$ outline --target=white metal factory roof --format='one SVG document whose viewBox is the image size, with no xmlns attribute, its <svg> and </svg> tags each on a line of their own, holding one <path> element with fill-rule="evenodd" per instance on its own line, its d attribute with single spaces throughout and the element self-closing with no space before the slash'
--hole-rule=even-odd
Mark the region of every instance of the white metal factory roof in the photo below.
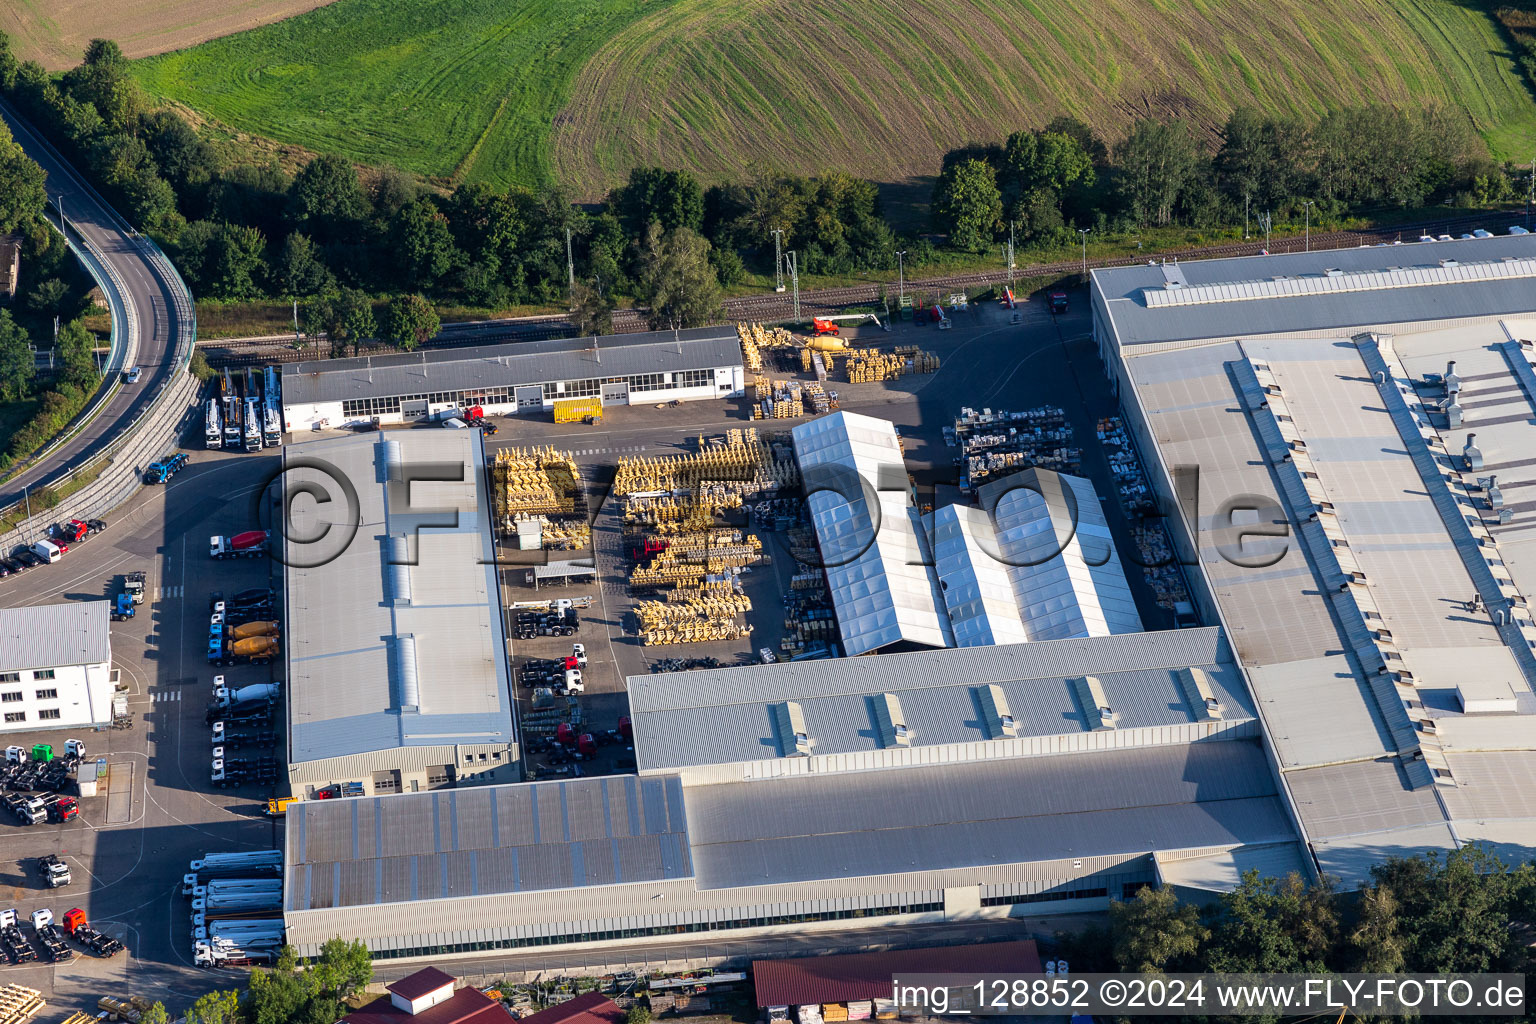
<svg viewBox="0 0 1536 1024">
<path fill-rule="evenodd" d="M 285 405 L 469 390 L 505 389 L 513 386 L 685 370 L 733 367 L 741 365 L 741 346 L 733 327 L 707 327 L 676 332 L 657 332 L 606 337 L 530 341 L 466 348 L 427 349 L 411 353 L 312 361 L 283 366 L 282 395 Z"/>
<path fill-rule="evenodd" d="M 912 501 L 898 436 L 891 422 L 848 412 L 837 412 L 794 427 L 792 435 L 845 652 L 851 657 L 904 641 L 934 647 L 953 646 L 954 638 L 921 521 Z"/>
<path fill-rule="evenodd" d="M 414 746 L 505 745 L 514 740 L 487 499 L 483 454 L 479 431 L 407 430 L 327 439 L 284 447 L 285 485 L 316 484 L 331 496 L 327 504 L 296 497 L 291 530 L 298 537 L 317 535 L 327 522 L 344 524 L 349 511 L 336 479 L 344 478 L 355 491 L 359 526 L 349 545 L 332 559 L 311 559 L 289 544 L 284 649 L 287 661 L 291 759 L 293 763 Z M 428 463 L 462 474 L 456 482 L 418 479 L 406 484 L 403 476 Z"/>
<path fill-rule="evenodd" d="M 1128 398 L 1142 409 L 1162 466 L 1198 466 L 1200 561 L 1321 868 L 1352 883 L 1385 857 L 1485 838 L 1505 848 L 1536 837 L 1536 808 L 1523 798 L 1536 763 L 1536 696 L 1526 588 L 1534 567 L 1527 519 L 1536 508 L 1519 489 L 1530 474 L 1536 394 L 1527 387 L 1530 348 L 1506 343 L 1533 335 L 1528 321 L 1411 328 L 1398 292 L 1385 300 L 1378 289 L 1358 292 L 1358 301 L 1378 303 L 1377 320 L 1401 323 L 1391 336 L 1245 337 L 1182 349 L 1123 348 Z M 1460 458 L 1469 431 L 1508 495 L 1513 521 L 1489 527 L 1487 500 Z M 1425 373 L 1442 374 L 1455 359 L 1466 425 L 1447 429 L 1441 390 L 1421 383 Z M 1445 309 L 1478 299 L 1457 292 L 1483 284 L 1451 281 L 1414 286 L 1442 296 Z M 1242 523 L 1287 522 L 1285 538 L 1237 538 Z M 1215 513 L 1227 498 L 1247 495 L 1238 506 L 1259 509 L 1227 524 Z M 1284 298 L 1305 307 L 1325 300 L 1316 295 Z M 1191 280 L 1214 271 L 1185 263 Z M 1251 326 L 1262 329 L 1274 322 L 1260 314 Z M 1527 281 L 1526 305 L 1536 305 Z"/>
<path fill-rule="evenodd" d="M 0 672 L 82 665 L 96 665 L 110 662 L 110 601 L 90 600 L 0 609 Z"/>
<path fill-rule="evenodd" d="M 1536 281 L 1536 234 L 1315 251 L 1091 270 L 1096 304 L 1102 305 L 1119 346 L 1155 345 L 1187 340 L 1318 331 L 1351 331 L 1382 325 L 1532 312 Z"/>
<path fill-rule="evenodd" d="M 685 787 L 693 861 L 700 889 L 713 889 L 1120 854 L 1291 842 L 1295 836 L 1258 743 L 1231 741 L 880 771 Z"/>
<path fill-rule="evenodd" d="M 930 758 L 950 760 L 1025 752 L 1040 737 L 1060 737 L 1052 750 L 1071 749 L 1072 737 L 1085 743 L 1106 729 L 1081 679 L 1091 676 L 1114 715 L 1111 729 L 1125 742 L 1176 742 L 1189 735 L 1250 723 L 1255 714 L 1219 629 L 1207 628 L 757 666 L 630 677 L 627 682 L 638 766 L 642 772 L 795 759 L 780 731 L 779 712 L 789 702 L 797 706 L 813 756 L 880 756 L 882 766 Z M 1218 706 L 1219 719 L 1211 719 L 1198 689 L 1202 679 Z M 905 730 L 903 742 L 893 735 L 897 718 Z"/>
</svg>

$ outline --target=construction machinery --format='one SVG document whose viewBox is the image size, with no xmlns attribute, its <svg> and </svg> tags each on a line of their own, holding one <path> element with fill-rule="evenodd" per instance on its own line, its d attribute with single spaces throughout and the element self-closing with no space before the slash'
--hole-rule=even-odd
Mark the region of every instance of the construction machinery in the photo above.
<svg viewBox="0 0 1536 1024">
<path fill-rule="evenodd" d="M 218 535 L 210 537 L 210 557 L 216 560 L 224 560 L 234 558 L 251 558 L 264 556 L 267 552 L 270 539 L 270 531 L 260 530 L 252 530 L 226 537 Z"/>
<path fill-rule="evenodd" d="M 219 403 L 217 399 L 211 397 L 205 404 L 204 414 L 205 418 L 205 448 L 214 450 L 221 449 L 223 444 L 222 422 Z"/>
<path fill-rule="evenodd" d="M 183 895 L 189 897 L 193 896 L 195 888 L 217 879 L 235 879 L 262 876 L 281 876 L 283 860 L 282 852 L 276 849 L 257 851 L 228 851 L 210 852 L 201 859 L 190 861 L 189 872 L 183 877 Z"/>
<path fill-rule="evenodd" d="M 220 400 L 222 408 L 223 426 L 223 434 L 222 447 L 226 449 L 237 449 L 241 447 L 243 434 L 241 426 L 241 417 L 242 403 L 230 371 L 226 369 L 220 379 Z"/>
<path fill-rule="evenodd" d="M 508 606 L 510 610 L 517 612 L 525 611 L 530 612 L 549 612 L 562 611 L 566 608 L 584 609 L 592 607 L 594 600 L 591 596 L 581 596 L 573 598 L 561 599 L 520 601 L 513 602 Z"/>
<path fill-rule="evenodd" d="M 123 592 L 128 594 L 135 605 L 143 603 L 145 596 L 146 574 L 142 572 L 129 572 L 124 575 Z"/>
</svg>

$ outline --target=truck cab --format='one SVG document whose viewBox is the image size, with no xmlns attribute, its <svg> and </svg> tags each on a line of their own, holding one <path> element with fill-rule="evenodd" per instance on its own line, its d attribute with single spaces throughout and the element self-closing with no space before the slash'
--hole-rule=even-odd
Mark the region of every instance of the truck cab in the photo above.
<svg viewBox="0 0 1536 1024">
<path fill-rule="evenodd" d="M 145 594 L 146 574 L 142 572 L 131 572 L 124 575 L 124 592 L 128 594 L 135 605 L 143 603 Z"/>
<path fill-rule="evenodd" d="M 1048 294 L 1048 304 L 1050 312 L 1054 315 L 1067 313 L 1069 308 L 1068 295 L 1063 291 L 1055 291 Z"/>
<path fill-rule="evenodd" d="M 69 885 L 72 881 L 69 864 L 57 855 L 51 854 L 39 859 L 39 871 L 47 888 L 57 888 Z"/>
<path fill-rule="evenodd" d="M 110 617 L 115 621 L 120 621 L 133 618 L 136 612 L 132 598 L 128 593 L 124 592 L 116 595 L 114 606 Z"/>
</svg>

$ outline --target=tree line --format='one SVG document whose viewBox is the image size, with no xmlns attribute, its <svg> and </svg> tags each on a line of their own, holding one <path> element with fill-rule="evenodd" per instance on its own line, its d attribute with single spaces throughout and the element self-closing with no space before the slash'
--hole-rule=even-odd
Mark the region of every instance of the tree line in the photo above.
<svg viewBox="0 0 1536 1024">
<path fill-rule="evenodd" d="M 686 171 L 639 166 L 598 205 L 580 207 L 559 187 L 495 189 L 476 182 L 434 189 L 391 167 L 358 169 L 337 155 L 318 155 L 290 174 L 274 160 L 227 159 L 174 110 L 156 109 L 135 83 L 115 42 L 93 40 L 81 64 L 55 79 L 36 63 L 18 61 L 0 39 L 0 89 L 59 144 L 131 220 L 162 241 L 197 297 L 225 300 L 296 299 L 305 303 L 303 325 L 346 343 L 380 336 L 408 349 L 435 331 L 436 304 L 451 303 L 494 309 L 517 305 L 569 305 L 582 332 L 610 331 L 613 308 L 622 296 L 648 308 L 652 328 L 688 327 L 720 317 L 722 288 L 739 282 L 748 269 L 773 272 L 776 235 L 804 275 L 895 271 L 898 250 L 914 271 L 936 259 L 942 246 L 976 254 L 1008 236 L 1042 250 L 1076 241 L 1076 229 L 1123 233 L 1147 225 L 1230 223 L 1246 209 L 1283 218 L 1309 202 L 1322 217 L 1367 207 L 1410 206 L 1446 199 L 1484 205 L 1513 196 L 1513 170 L 1493 164 L 1465 118 L 1444 110 L 1341 109 L 1310 122 L 1237 110 L 1213 143 L 1186 120 L 1141 120 L 1112 146 L 1081 122 L 1065 117 L 994 144 L 968 146 L 945 154 L 932 198 L 933 236 L 898 235 L 884 214 L 876 183 L 835 172 L 809 177 L 774 173 L 706 187 Z"/>
<path fill-rule="evenodd" d="M 1531 968 L 1530 929 L 1536 918 L 1536 872 L 1528 862 L 1512 867 L 1485 848 L 1473 845 L 1449 853 L 1390 859 L 1371 869 L 1369 881 L 1357 891 L 1343 892 L 1328 880 L 1309 882 L 1294 874 L 1282 879 L 1262 878 L 1256 870 L 1246 873 L 1237 888 L 1203 907 L 1180 901 L 1171 888 L 1144 887 L 1128 900 L 1111 903 L 1107 926 L 1057 938 L 1078 971 L 1279 973 L 1524 972 Z"/>
<path fill-rule="evenodd" d="M 96 341 L 80 319 L 87 310 L 91 280 L 76 264 L 63 240 L 40 220 L 46 199 L 44 171 L 20 148 L 6 125 L 0 122 L 0 235 L 17 234 L 21 239 L 24 286 L 18 290 L 14 309 L 0 309 L 0 404 L 29 411 L 28 419 L 10 424 L 8 436 L 0 439 L 0 472 L 51 439 L 80 412 L 100 381 L 93 352 Z M 55 372 L 39 378 L 32 346 L 46 350 L 50 341 L 54 350 Z"/>
<path fill-rule="evenodd" d="M 955 149 L 946 154 L 931 202 L 935 226 L 948 232 L 951 245 L 976 252 L 987 248 L 1011 227 L 1025 244 L 1059 246 L 1073 242 L 1079 229 L 1119 233 L 1172 224 L 1209 228 L 1267 214 L 1281 220 L 1342 216 L 1358 210 L 1417 207 L 1440 202 L 1482 207 L 1510 201 L 1524 194 L 1524 170 L 1492 162 L 1465 116 L 1438 106 L 1406 109 L 1375 105 L 1334 110 L 1313 121 L 1237 108 L 1212 142 L 1188 119 L 1140 119 L 1111 147 L 1080 121 L 1061 117 L 1039 130 L 1015 132 L 1002 142 Z"/>
</svg>

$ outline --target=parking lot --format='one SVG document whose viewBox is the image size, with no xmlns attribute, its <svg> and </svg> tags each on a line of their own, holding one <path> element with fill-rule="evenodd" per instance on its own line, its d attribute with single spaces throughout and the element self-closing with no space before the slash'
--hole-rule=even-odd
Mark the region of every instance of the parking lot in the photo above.
<svg viewBox="0 0 1536 1024">
<path fill-rule="evenodd" d="M 210 783 L 211 739 L 204 717 L 214 672 L 205 661 L 210 591 L 233 592 L 269 582 L 271 567 L 267 560 L 211 561 L 206 549 L 210 536 L 249 529 L 252 497 L 276 464 L 272 451 L 260 456 L 194 452 L 194 462 L 165 485 L 146 487 L 110 517 L 105 532 L 73 545 L 62 561 L 0 581 L 0 607 L 106 598 L 118 592 L 124 572 L 146 572 L 146 598 L 131 619 L 112 623 L 112 657 L 132 716 L 129 728 L 8 733 L 6 744 L 48 743 L 61 752 L 68 737 L 82 739 L 91 760 L 103 760 L 106 774 L 97 796 L 81 800 L 79 817 L 66 824 L 18 825 L 8 816 L 0 817 L 0 860 L 8 905 L 25 917 L 46 906 L 58 917 L 74 906 L 83 909 L 92 925 L 126 942 L 128 953 L 104 960 L 82 954 L 68 965 L 2 966 L 3 979 L 39 988 L 59 1010 L 94 1009 L 97 996 L 139 994 L 181 1005 L 230 978 L 191 967 L 188 909 L 178 892 L 187 863 L 208 850 L 269 848 L 279 841 L 280 824 L 262 814 L 271 788 L 214 789 Z M 45 890 L 35 868 L 36 858 L 55 853 L 70 863 L 73 883 L 63 889 Z M 239 666 L 219 670 L 235 685 L 272 679 L 272 667 Z"/>
</svg>

